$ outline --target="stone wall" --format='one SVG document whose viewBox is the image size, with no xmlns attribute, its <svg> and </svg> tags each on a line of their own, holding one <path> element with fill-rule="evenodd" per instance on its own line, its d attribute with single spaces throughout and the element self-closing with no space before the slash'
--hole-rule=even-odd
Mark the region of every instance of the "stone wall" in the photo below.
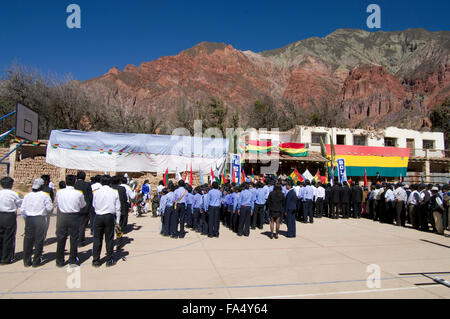
<svg viewBox="0 0 450 319">
<path fill-rule="evenodd" d="M 0 165 L 0 176 L 6 176 L 7 170 L 7 165 Z M 6 155 L 9 151 L 9 148 L 0 148 L 0 158 L 1 158 Z M 8 162 L 8 159 L 5 159 L 5 162 Z"/>
<path fill-rule="evenodd" d="M 15 184 L 22 184 L 27 186 L 31 186 L 34 179 L 39 177 L 42 175 L 50 175 L 52 182 L 57 186 L 60 180 L 64 180 L 66 175 L 72 174 L 76 175 L 78 170 L 64 169 L 46 163 L 45 156 L 42 155 L 42 150 L 37 150 L 41 147 L 31 148 L 27 148 L 27 150 L 21 150 L 17 155 L 14 170 L 14 176 Z M 128 175 L 138 182 L 139 188 L 145 180 L 149 180 L 152 190 L 155 190 L 160 180 L 163 180 L 163 174 L 141 173 L 128 173 Z M 105 172 L 93 171 L 86 171 L 86 180 L 88 181 L 96 175 L 103 175 Z M 200 184 L 200 180 L 199 175 L 194 173 L 193 176 L 193 185 L 195 186 Z M 6 176 L 6 165 L 0 165 L 0 176 Z M 9 152 L 9 148 L 0 148 L 0 158 Z M 173 174 L 168 177 L 174 181 L 175 181 L 174 174 Z M 113 175 L 113 172 L 106 172 Z M 126 173 L 116 173 L 122 175 Z M 8 162 L 9 158 L 4 160 Z M 181 175 L 184 177 L 184 171 Z M 205 180 L 208 177 L 204 176 Z"/>
</svg>

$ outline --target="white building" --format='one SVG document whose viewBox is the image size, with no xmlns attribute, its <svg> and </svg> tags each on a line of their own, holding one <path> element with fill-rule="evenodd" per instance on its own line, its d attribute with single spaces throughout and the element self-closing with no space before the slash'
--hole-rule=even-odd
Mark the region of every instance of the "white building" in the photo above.
<svg viewBox="0 0 450 319">
<path fill-rule="evenodd" d="M 450 176 L 449 171 L 450 155 L 445 146 L 444 133 L 440 132 L 425 132 L 391 127 L 372 131 L 360 129 L 316 127 L 298 126 L 291 130 L 284 132 L 272 131 L 254 130 L 246 131 L 243 135 L 246 141 L 251 140 L 271 140 L 273 145 L 276 146 L 280 143 L 285 143 L 292 142 L 308 144 L 310 149 L 314 153 L 320 153 L 320 138 L 322 138 L 325 144 L 330 144 L 332 137 L 334 145 L 350 145 L 380 147 L 387 147 L 410 148 L 410 155 L 408 163 L 408 175 L 406 180 L 412 182 L 447 182 Z"/>
</svg>

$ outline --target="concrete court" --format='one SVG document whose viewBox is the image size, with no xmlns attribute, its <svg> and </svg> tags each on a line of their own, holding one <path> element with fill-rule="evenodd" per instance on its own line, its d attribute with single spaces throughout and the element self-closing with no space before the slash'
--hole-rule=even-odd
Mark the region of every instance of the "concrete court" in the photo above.
<svg viewBox="0 0 450 319">
<path fill-rule="evenodd" d="M 450 298 L 450 289 L 442 285 L 418 286 L 413 284 L 432 281 L 420 275 L 399 276 L 398 273 L 421 272 L 450 272 L 450 241 L 448 237 L 380 223 L 365 219 L 346 219 L 332 220 L 327 218 L 315 219 L 314 224 L 297 223 L 297 238 L 292 239 L 284 237 L 286 226 L 282 224 L 280 238 L 271 240 L 267 235 L 269 226 L 251 231 L 250 237 L 239 237 L 221 225 L 219 238 L 208 238 L 190 230 L 184 239 L 171 239 L 160 235 L 160 219 L 149 216 L 138 218 L 130 214 L 129 223 L 134 225 L 134 230 L 125 235 L 123 251 L 115 254 L 119 261 L 114 267 L 106 268 L 104 264 L 99 268 L 92 268 L 90 253 L 92 244 L 80 249 L 80 257 L 83 262 L 78 273 L 69 273 L 67 268 L 57 268 L 54 259 L 56 244 L 54 239 L 56 218 L 52 217 L 48 234 L 49 244 L 44 247 L 44 258 L 50 261 L 39 268 L 24 268 L 21 256 L 23 246 L 24 220 L 18 216 L 16 254 L 20 259 L 13 264 L 0 267 L 0 298 L 178 298 L 182 299 L 211 298 L 225 299 L 238 298 L 276 298 L 280 299 L 291 298 Z M 368 288 L 366 281 L 370 273 L 366 271 L 369 264 L 378 264 L 381 270 L 380 288 Z M 69 279 L 76 275 L 80 280 L 80 288 L 68 288 Z M 450 274 L 439 276 L 450 281 Z"/>
</svg>

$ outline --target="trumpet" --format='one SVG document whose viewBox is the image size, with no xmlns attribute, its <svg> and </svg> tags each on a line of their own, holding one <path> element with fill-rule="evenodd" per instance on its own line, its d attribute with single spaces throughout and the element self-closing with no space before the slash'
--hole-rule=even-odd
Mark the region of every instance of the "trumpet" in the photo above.
<svg viewBox="0 0 450 319">
<path fill-rule="evenodd" d="M 115 227 L 116 236 L 118 239 L 123 237 L 123 233 L 121 229 L 120 225 L 116 224 Z"/>
</svg>

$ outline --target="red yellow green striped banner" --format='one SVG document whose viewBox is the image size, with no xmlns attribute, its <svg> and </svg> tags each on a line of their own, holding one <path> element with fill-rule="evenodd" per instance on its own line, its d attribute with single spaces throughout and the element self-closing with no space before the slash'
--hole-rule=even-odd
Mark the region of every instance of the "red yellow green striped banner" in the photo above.
<svg viewBox="0 0 450 319">
<path fill-rule="evenodd" d="M 304 157 L 308 156 L 308 149 L 307 149 L 305 144 L 297 143 L 280 143 L 279 146 L 280 151 L 294 157 Z"/>
<path fill-rule="evenodd" d="M 249 140 L 248 143 L 247 148 L 247 152 L 250 153 L 270 153 L 272 149 L 272 142 L 270 141 L 265 141 Z"/>
<path fill-rule="evenodd" d="M 396 177 L 401 175 L 406 177 L 409 157 L 409 148 L 381 147 L 362 146 L 340 145 L 335 145 L 336 159 L 341 158 L 345 160 L 345 164 L 347 171 L 347 176 L 364 176 L 366 169 L 367 171 L 367 176 L 375 176 L 378 171 L 381 176 L 389 176 Z M 331 149 L 330 145 L 326 145 L 327 154 L 331 154 Z"/>
</svg>

